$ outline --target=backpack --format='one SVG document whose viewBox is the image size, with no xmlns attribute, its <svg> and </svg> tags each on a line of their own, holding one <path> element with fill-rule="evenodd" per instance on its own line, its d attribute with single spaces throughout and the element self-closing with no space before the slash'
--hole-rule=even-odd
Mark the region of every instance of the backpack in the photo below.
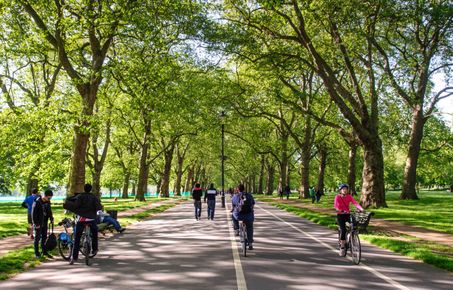
<svg viewBox="0 0 453 290">
<path fill-rule="evenodd" d="M 252 200 L 248 194 L 244 193 L 242 193 L 239 200 L 238 209 L 240 214 L 248 214 L 252 212 L 253 211 L 252 206 Z"/>
<path fill-rule="evenodd" d="M 49 227 L 49 234 L 44 245 L 45 250 L 47 251 L 51 251 L 56 248 L 57 244 L 57 240 L 56 236 L 53 231 L 54 226 L 53 222 L 52 222 Z"/>
</svg>

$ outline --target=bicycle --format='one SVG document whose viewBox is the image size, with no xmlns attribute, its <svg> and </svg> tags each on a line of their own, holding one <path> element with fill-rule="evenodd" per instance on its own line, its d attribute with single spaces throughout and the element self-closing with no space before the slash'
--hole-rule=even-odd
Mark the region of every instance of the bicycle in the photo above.
<svg viewBox="0 0 453 290">
<path fill-rule="evenodd" d="M 239 233 L 241 245 L 243 256 L 246 257 L 247 249 L 248 243 L 249 245 L 247 234 L 247 227 L 245 222 L 243 221 L 239 221 Z"/>
<path fill-rule="evenodd" d="M 352 262 L 357 265 L 361 262 L 361 245 L 359 236 L 360 228 L 364 229 L 363 225 L 367 226 L 371 217 L 374 213 L 370 212 L 354 212 L 350 214 L 349 221 L 346 225 L 346 240 L 344 256 L 346 256 L 349 248 L 351 253 Z M 341 247 L 340 238 L 341 235 L 339 225 L 337 229 L 338 231 L 338 250 Z"/>
<path fill-rule="evenodd" d="M 94 257 L 97 253 L 92 253 L 92 239 L 90 225 L 85 223 L 84 228 L 80 242 L 80 251 L 85 257 L 85 261 L 86 265 L 90 265 L 90 259 Z"/>
<path fill-rule="evenodd" d="M 69 261 L 71 257 L 74 243 L 73 242 L 73 233 L 68 232 L 68 228 L 73 228 L 74 226 L 74 221 L 68 218 L 65 218 L 57 224 L 64 227 L 64 232 L 60 233 L 58 236 L 57 243 L 58 249 L 60 254 L 64 260 Z"/>
</svg>

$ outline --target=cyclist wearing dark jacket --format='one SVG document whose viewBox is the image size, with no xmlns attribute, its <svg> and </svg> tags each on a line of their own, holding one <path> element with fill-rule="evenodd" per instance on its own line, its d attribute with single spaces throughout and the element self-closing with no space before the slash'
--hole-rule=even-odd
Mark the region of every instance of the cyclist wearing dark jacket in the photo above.
<svg viewBox="0 0 453 290">
<path fill-rule="evenodd" d="M 196 220 L 200 219 L 201 213 L 201 205 L 202 189 L 199 183 L 196 183 L 195 186 L 192 191 L 192 197 L 194 201 L 195 212 L 195 216 Z"/>
<path fill-rule="evenodd" d="M 93 194 L 91 192 L 92 187 L 91 184 L 85 184 L 84 189 L 85 192 L 78 194 L 73 198 L 66 200 L 64 207 L 70 210 L 76 214 L 76 223 L 74 233 L 75 238 L 74 243 L 70 264 L 72 264 L 77 261 L 80 247 L 80 242 L 81 238 L 85 225 L 89 225 L 91 233 L 92 239 L 92 254 L 96 254 L 98 250 L 98 229 L 96 221 L 97 213 L 102 207 L 98 198 Z"/>
<path fill-rule="evenodd" d="M 51 256 L 47 252 L 45 248 L 45 243 L 47 239 L 47 235 L 48 225 L 49 219 L 53 224 L 53 216 L 51 208 L 50 200 L 54 193 L 50 190 L 46 190 L 43 197 L 36 198 L 32 205 L 31 216 L 34 229 L 34 247 L 35 257 L 40 257 L 41 255 L 39 248 L 39 243 L 41 240 L 42 255 Z"/>
</svg>

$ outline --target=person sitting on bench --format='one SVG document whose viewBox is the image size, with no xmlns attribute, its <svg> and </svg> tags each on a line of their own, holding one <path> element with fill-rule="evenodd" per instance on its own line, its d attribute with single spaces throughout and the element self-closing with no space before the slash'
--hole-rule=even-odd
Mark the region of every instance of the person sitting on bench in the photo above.
<svg viewBox="0 0 453 290">
<path fill-rule="evenodd" d="M 117 220 L 112 217 L 107 213 L 102 211 L 103 210 L 100 210 L 96 213 L 98 214 L 100 223 L 105 223 L 108 225 L 106 226 L 112 225 L 114 225 L 113 226 L 117 232 L 121 233 L 125 231 L 126 229 L 122 227 L 121 226 Z"/>
</svg>

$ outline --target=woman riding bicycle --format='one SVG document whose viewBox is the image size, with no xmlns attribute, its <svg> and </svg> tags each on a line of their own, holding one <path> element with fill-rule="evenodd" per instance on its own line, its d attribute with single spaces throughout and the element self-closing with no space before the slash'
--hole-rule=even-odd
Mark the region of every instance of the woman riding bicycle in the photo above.
<svg viewBox="0 0 453 290">
<path fill-rule="evenodd" d="M 346 223 L 350 218 L 350 213 L 349 204 L 352 203 L 356 206 L 358 210 L 363 211 L 363 209 L 360 205 L 349 193 L 349 186 L 346 184 L 342 184 L 339 188 L 340 193 L 336 195 L 334 202 L 334 207 L 337 212 L 337 222 L 340 228 L 340 249 L 339 256 L 345 256 L 346 232 Z"/>
</svg>

